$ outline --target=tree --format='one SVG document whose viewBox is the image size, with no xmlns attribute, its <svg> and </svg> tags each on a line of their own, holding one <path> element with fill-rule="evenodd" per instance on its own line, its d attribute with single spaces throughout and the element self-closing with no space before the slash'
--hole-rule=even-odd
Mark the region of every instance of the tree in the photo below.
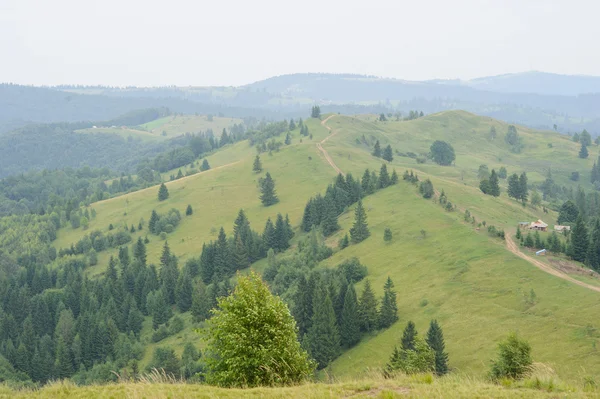
<svg viewBox="0 0 600 399">
<path fill-rule="evenodd" d="M 588 150 L 587 149 L 587 145 L 586 145 L 582 143 L 578 156 L 580 156 L 578 157 L 584 159 L 588 158 L 589 154 Z"/>
<path fill-rule="evenodd" d="M 588 250 L 589 241 L 588 240 L 588 233 L 587 228 L 583 219 L 580 214 L 571 233 L 571 243 L 568 249 L 568 255 L 573 259 L 580 262 L 584 262 L 586 258 Z"/>
<path fill-rule="evenodd" d="M 390 360 L 386 368 L 386 374 L 399 370 L 407 374 L 423 373 L 435 370 L 435 353 L 421 337 L 416 337 L 414 341 L 413 349 L 399 349 L 395 348 Z"/>
<path fill-rule="evenodd" d="M 398 320 L 397 310 L 396 293 L 394 290 L 394 285 L 389 275 L 384 287 L 384 295 L 382 300 L 380 309 L 379 314 L 379 328 L 389 328 L 392 324 Z"/>
<path fill-rule="evenodd" d="M 253 172 L 258 173 L 260 173 L 263 169 L 259 154 L 258 156 L 257 154 L 253 164 Z"/>
<path fill-rule="evenodd" d="M 193 209 L 191 205 L 192 204 L 188 204 L 187 208 L 186 209 L 186 216 L 191 216 L 193 213 Z"/>
<path fill-rule="evenodd" d="M 210 166 L 207 160 L 208 159 L 203 159 L 200 169 L 200 171 L 205 171 L 210 170 L 211 167 Z"/>
<path fill-rule="evenodd" d="M 179 168 L 178 173 L 176 177 L 176 179 L 180 179 L 184 177 L 184 176 L 181 169 L 180 170 Z"/>
<path fill-rule="evenodd" d="M 312 107 L 311 112 L 311 117 L 319 119 L 321 116 L 321 111 L 319 106 L 317 105 L 316 105 Z"/>
<path fill-rule="evenodd" d="M 498 380 L 505 378 L 518 380 L 529 374 L 533 363 L 531 355 L 531 348 L 528 342 L 520 339 L 515 333 L 511 333 L 505 340 L 499 343 L 498 348 L 498 357 L 492 363 L 490 373 L 490 377 L 494 380 Z"/>
<path fill-rule="evenodd" d="M 390 181 L 390 185 L 394 185 L 398 183 L 399 179 L 398 175 L 395 169 L 394 169 L 391 176 Z"/>
<path fill-rule="evenodd" d="M 270 206 L 278 202 L 279 200 L 276 194 L 275 187 L 275 182 L 272 178 L 269 172 L 267 172 L 265 178 L 260 180 L 260 188 L 261 194 L 260 198 L 263 205 L 266 206 Z"/>
<path fill-rule="evenodd" d="M 393 152 L 391 147 L 392 146 L 388 144 L 383 151 L 382 158 L 385 160 L 389 162 L 392 162 L 393 160 Z"/>
<path fill-rule="evenodd" d="M 370 281 L 367 279 L 364 286 L 359 303 L 358 312 L 360 320 L 361 330 L 368 332 L 374 331 L 378 325 L 377 300 L 371 286 Z"/>
<path fill-rule="evenodd" d="M 377 140 L 374 146 L 374 149 L 372 153 L 373 156 L 380 158 L 382 157 L 382 153 L 379 140 Z"/>
<path fill-rule="evenodd" d="M 192 278 L 187 270 L 186 270 L 180 274 L 177 282 L 176 293 L 177 306 L 180 312 L 186 312 L 191 309 L 193 298 L 193 291 Z"/>
<path fill-rule="evenodd" d="M 418 334 L 415 325 L 412 321 L 409 321 L 403 332 L 403 335 L 401 339 L 401 349 L 406 350 L 415 350 L 415 341 Z"/>
<path fill-rule="evenodd" d="M 504 166 L 499 168 L 498 177 L 502 179 L 506 179 L 507 177 L 507 170 Z"/>
<path fill-rule="evenodd" d="M 325 202 L 325 206 L 324 213 L 321 224 L 321 228 L 324 236 L 328 236 L 332 234 L 340 228 L 338 221 L 338 213 L 333 199 L 326 196 L 324 200 Z"/>
<path fill-rule="evenodd" d="M 271 294 L 267 286 L 256 273 L 252 272 L 247 276 L 238 276 L 238 283 L 232 295 L 218 299 L 218 308 L 213 311 L 213 316 L 208 323 L 208 353 L 207 364 L 209 372 L 207 378 L 209 383 L 230 387 L 246 387 L 296 384 L 307 379 L 312 375 L 315 365 L 309 358 L 307 353 L 301 348 L 296 335 L 296 324 L 285 303 L 278 297 Z"/>
<path fill-rule="evenodd" d="M 580 134 L 579 138 L 579 142 L 587 147 L 592 145 L 592 139 L 590 134 L 584 129 L 582 133 Z"/>
<path fill-rule="evenodd" d="M 419 187 L 419 191 L 423 197 L 423 198 L 428 199 L 432 198 L 434 194 L 434 188 L 432 182 L 428 179 L 420 183 Z"/>
<path fill-rule="evenodd" d="M 289 124 L 289 128 L 287 128 L 291 131 L 295 130 L 296 129 L 296 125 L 293 118 L 291 118 Z"/>
<path fill-rule="evenodd" d="M 577 206 L 572 200 L 568 200 L 564 202 L 559 211 L 559 215 L 557 221 L 558 225 L 568 225 L 572 224 L 576 222 L 579 216 L 579 211 Z"/>
<path fill-rule="evenodd" d="M 492 169 L 489 180 L 489 195 L 491 195 L 497 198 L 500 194 L 499 180 L 497 175 L 494 169 Z"/>
<path fill-rule="evenodd" d="M 435 371 L 437 375 L 445 375 L 448 371 L 448 355 L 445 351 L 445 344 L 442 329 L 436 320 L 432 320 L 430 323 L 430 326 L 426 336 L 426 341 L 430 348 L 434 351 L 435 355 Z"/>
<path fill-rule="evenodd" d="M 431 145 L 430 150 L 432 159 L 438 164 L 444 166 L 450 166 L 455 159 L 455 152 L 452 146 L 448 143 L 444 141 L 437 140 Z"/>
<path fill-rule="evenodd" d="M 592 268 L 592 269 L 597 270 L 600 268 L 600 220 L 596 219 L 591 235 L 590 240 L 586 262 L 586 264 Z M 553 237 L 558 240 L 557 236 Z"/>
<path fill-rule="evenodd" d="M 525 172 L 524 172 L 520 175 L 519 180 L 519 199 L 524 203 L 526 203 L 528 198 L 528 181 L 527 176 Z"/>
<path fill-rule="evenodd" d="M 370 236 L 370 233 L 368 228 L 367 219 L 366 213 L 361 200 L 359 200 L 355 211 L 355 219 L 353 227 L 350 230 L 350 235 L 352 243 L 358 243 L 364 240 Z"/>
<path fill-rule="evenodd" d="M 386 228 L 384 231 L 384 240 L 385 242 L 389 242 L 391 241 L 393 236 L 392 237 L 392 232 L 390 228 Z"/>
<path fill-rule="evenodd" d="M 509 125 L 505 137 L 505 142 L 511 147 L 511 151 L 515 152 L 516 153 L 520 152 L 521 148 L 521 140 L 515 126 L 513 125 Z"/>
<path fill-rule="evenodd" d="M 141 237 L 139 237 L 134 248 L 134 252 L 133 256 L 141 265 L 145 266 L 147 257 L 146 252 L 146 247 Z"/>
<path fill-rule="evenodd" d="M 158 222 L 160 218 L 158 214 L 154 209 L 151 214 L 150 221 L 149 219 L 148 227 L 151 233 L 156 233 L 156 229 L 155 231 Z"/>
<path fill-rule="evenodd" d="M 492 141 L 493 140 L 497 137 L 497 132 L 495 126 L 491 126 L 490 129 L 489 135 Z"/>
<path fill-rule="evenodd" d="M 173 349 L 169 348 L 165 348 L 159 347 L 154 350 L 153 356 L 151 361 L 148 366 L 148 370 L 157 369 L 161 369 L 167 374 L 173 376 L 179 375 L 181 365 L 179 360 Z"/>
<path fill-rule="evenodd" d="M 307 333 L 306 340 L 307 346 L 311 355 L 316 361 L 319 369 L 324 368 L 339 355 L 340 349 L 340 338 L 332 301 L 329 293 L 324 284 L 322 282 L 315 291 L 313 302 L 313 314 L 310 328 Z"/>
<path fill-rule="evenodd" d="M 538 191 L 534 189 L 531 196 L 531 206 L 534 208 L 536 208 L 540 206 L 542 202 L 542 200 L 541 196 Z"/>
<path fill-rule="evenodd" d="M 340 332 L 341 344 L 345 347 L 353 347 L 360 339 L 360 320 L 358 314 L 358 303 L 355 290 L 353 284 L 348 284 L 344 297 L 344 302 L 340 320 Z"/>
<path fill-rule="evenodd" d="M 386 164 L 382 164 L 380 171 L 378 182 L 381 189 L 388 187 L 390 184 L 390 179 Z"/>
<path fill-rule="evenodd" d="M 385 122 L 386 120 L 387 122 L 387 119 L 384 113 L 381 113 L 379 116 L 379 121 Z"/>
<path fill-rule="evenodd" d="M 520 196 L 520 193 L 519 176 L 515 173 L 509 177 L 508 182 L 508 196 L 517 200 L 519 200 Z"/>
<path fill-rule="evenodd" d="M 487 165 L 483 164 L 479 166 L 477 176 L 480 181 L 489 179 L 489 169 Z"/>
<path fill-rule="evenodd" d="M 158 200 L 161 201 L 168 199 L 169 195 L 168 189 L 164 183 L 161 183 L 158 193 Z"/>
</svg>

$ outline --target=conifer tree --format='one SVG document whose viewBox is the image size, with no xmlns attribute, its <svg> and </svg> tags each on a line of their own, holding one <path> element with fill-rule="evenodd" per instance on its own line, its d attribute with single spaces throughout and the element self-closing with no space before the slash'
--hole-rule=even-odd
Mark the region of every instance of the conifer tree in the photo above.
<svg viewBox="0 0 600 399">
<path fill-rule="evenodd" d="M 587 228 L 583 219 L 581 215 L 580 215 L 577 220 L 573 229 L 571 233 L 571 243 L 568 249 L 568 255 L 573 259 L 580 262 L 584 262 L 586 258 L 588 250 L 588 233 Z"/>
<path fill-rule="evenodd" d="M 189 203 L 186 209 L 186 216 L 191 216 L 193 213 L 193 209 L 191 205 Z"/>
<path fill-rule="evenodd" d="M 497 198 L 500 194 L 499 178 L 494 169 L 492 169 L 489 179 L 489 190 L 488 194 L 493 196 Z"/>
<path fill-rule="evenodd" d="M 211 169 L 211 168 L 207 160 L 208 159 L 203 159 L 203 161 L 200 168 L 200 171 L 206 171 Z"/>
<path fill-rule="evenodd" d="M 325 367 L 337 357 L 340 351 L 340 339 L 333 306 L 329 293 L 322 283 L 316 290 L 313 302 L 314 307 L 311 326 L 307 334 L 307 342 L 310 354 L 317 362 L 319 370 Z"/>
<path fill-rule="evenodd" d="M 285 145 L 290 145 L 291 143 L 291 136 L 289 132 L 286 135 L 285 141 Z"/>
<path fill-rule="evenodd" d="M 245 246 L 242 241 L 240 233 L 234 237 L 233 261 L 237 270 L 243 269 L 249 266 L 250 262 L 248 252 Z"/>
<path fill-rule="evenodd" d="M 373 291 L 369 280 L 367 278 L 361 295 L 358 309 L 358 313 L 360 318 L 361 330 L 367 332 L 374 331 L 377 327 L 378 323 L 377 300 Z"/>
<path fill-rule="evenodd" d="M 525 172 L 524 172 L 520 175 L 519 180 L 519 199 L 524 203 L 526 203 L 528 199 L 528 180 Z"/>
<path fill-rule="evenodd" d="M 159 219 L 158 213 L 154 210 L 153 209 L 151 216 L 150 221 L 149 219 L 148 227 L 151 233 L 156 234 L 156 229 L 155 231 L 158 222 L 160 218 Z"/>
<path fill-rule="evenodd" d="M 323 234 L 326 237 L 332 234 L 339 229 L 338 218 L 338 213 L 332 198 L 325 197 L 325 208 L 322 223 L 321 221 L 321 226 Z"/>
<path fill-rule="evenodd" d="M 288 229 L 281 214 L 278 214 L 276 219 L 275 228 L 276 246 L 275 250 L 283 251 L 289 248 L 288 235 L 289 234 Z"/>
<path fill-rule="evenodd" d="M 377 140 L 375 144 L 374 149 L 372 155 L 376 157 L 381 158 L 382 154 L 382 153 L 379 140 Z"/>
<path fill-rule="evenodd" d="M 139 237 L 136 243 L 134 250 L 134 259 L 136 259 L 141 265 L 146 266 L 146 261 L 147 257 L 146 252 L 146 247 L 141 237 Z"/>
<path fill-rule="evenodd" d="M 204 321 L 210 317 L 211 304 L 208 295 L 207 291 L 207 287 L 200 283 L 193 291 L 191 312 L 194 317 L 197 321 Z"/>
<path fill-rule="evenodd" d="M 509 177 L 508 182 L 508 196 L 517 200 L 521 199 L 520 198 L 520 193 L 519 176 L 515 173 Z"/>
<path fill-rule="evenodd" d="M 268 218 L 263 233 L 263 242 L 265 243 L 265 247 L 268 249 L 273 248 L 271 249 L 277 250 L 278 241 L 277 238 L 274 226 L 270 218 Z"/>
<path fill-rule="evenodd" d="M 351 241 L 354 243 L 358 243 L 364 240 L 370 236 L 370 234 L 367 223 L 367 218 L 365 210 L 363 206 L 362 201 L 359 200 L 355 212 L 355 221 L 353 226 L 350 230 Z"/>
<path fill-rule="evenodd" d="M 409 321 L 403 332 L 403 335 L 401 339 L 401 349 L 406 350 L 415 350 L 415 341 L 418 334 L 415 325 L 412 321 Z"/>
<path fill-rule="evenodd" d="M 448 371 L 448 355 L 445 351 L 445 345 L 442 328 L 438 324 L 437 320 L 432 320 L 430 324 L 429 330 L 427 332 L 426 341 L 430 348 L 434 351 L 435 355 L 435 371 L 437 375 L 445 375 Z"/>
<path fill-rule="evenodd" d="M 579 153 L 579 158 L 585 159 L 588 158 L 589 154 L 587 147 L 588 146 L 584 143 L 582 143 L 581 146 Z"/>
<path fill-rule="evenodd" d="M 358 316 L 358 303 L 355 290 L 353 284 L 348 284 L 344 297 L 343 309 L 342 309 L 340 321 L 340 334 L 341 342 L 344 347 L 353 347 L 360 339 L 360 320 Z"/>
<path fill-rule="evenodd" d="M 161 183 L 158 194 L 158 200 L 161 201 L 168 199 L 169 195 L 168 189 L 164 183 Z"/>
<path fill-rule="evenodd" d="M 366 169 L 361 180 L 361 188 L 363 195 L 367 195 L 372 193 L 371 189 L 372 185 L 371 181 L 371 175 L 370 170 Z"/>
<path fill-rule="evenodd" d="M 266 206 L 270 206 L 278 202 L 279 200 L 276 194 L 275 189 L 275 183 L 271 176 L 269 172 L 267 172 L 265 178 L 260 180 L 260 186 L 261 194 L 260 198 L 263 205 Z"/>
<path fill-rule="evenodd" d="M 258 173 L 260 173 L 263 169 L 259 154 L 258 156 L 257 154 L 253 164 L 253 172 Z"/>
<path fill-rule="evenodd" d="M 151 307 L 152 313 L 152 318 L 153 328 L 156 329 L 160 325 L 166 323 L 170 319 L 171 315 L 171 310 L 166 301 L 163 294 L 163 291 L 159 289 L 152 294 L 149 298 L 152 298 L 152 303 Z"/>
<path fill-rule="evenodd" d="M 180 312 L 185 312 L 191 309 L 192 303 L 193 289 L 192 282 L 192 278 L 187 270 L 180 274 L 177 283 L 176 292 L 177 302 L 177 306 Z"/>
<path fill-rule="evenodd" d="M 591 234 L 586 263 L 588 266 L 595 270 L 600 270 L 600 220 L 596 219 L 593 229 Z M 556 240 L 559 238 L 555 236 Z"/>
<path fill-rule="evenodd" d="M 216 245 L 215 261 L 214 266 L 214 277 L 216 281 L 221 281 L 225 277 L 232 273 L 234 268 L 231 261 L 231 254 L 226 235 L 222 226 L 221 228 L 218 237 Z"/>
<path fill-rule="evenodd" d="M 289 130 L 292 131 L 296 129 L 296 125 L 293 118 L 291 118 L 289 124 Z"/>
<path fill-rule="evenodd" d="M 387 161 L 390 162 L 392 162 L 393 158 L 393 152 L 391 147 L 392 146 L 388 144 L 384 149 L 383 151 L 382 158 Z"/>
<path fill-rule="evenodd" d="M 397 310 L 396 294 L 394 290 L 394 285 L 389 275 L 384 287 L 384 294 L 381 305 L 379 313 L 379 328 L 389 328 L 392 324 L 398 320 Z"/>
<path fill-rule="evenodd" d="M 394 185 L 398 183 L 399 179 L 398 175 L 395 169 L 394 169 L 391 176 L 390 181 L 390 185 Z"/>
<path fill-rule="evenodd" d="M 119 253 L 118 255 L 119 261 L 122 267 L 125 268 L 130 265 L 130 260 L 128 247 L 124 246 L 120 246 L 122 247 L 119 247 Z"/>
<path fill-rule="evenodd" d="M 382 164 L 380 171 L 378 182 L 379 184 L 379 188 L 382 189 L 388 187 L 390 184 L 390 180 L 386 164 Z"/>
<path fill-rule="evenodd" d="M 55 374 L 57 378 L 63 379 L 71 376 L 73 372 L 73 367 L 71 354 L 70 350 L 62 338 L 60 338 L 57 343 L 56 350 Z"/>
<path fill-rule="evenodd" d="M 180 170 L 179 168 L 178 173 L 176 177 L 176 179 L 180 179 L 184 177 L 184 176 L 181 169 Z"/>
<path fill-rule="evenodd" d="M 313 289 L 302 273 L 298 279 L 298 284 L 296 293 L 294 296 L 293 316 L 297 322 L 299 338 L 302 338 L 308 331 L 311 325 L 313 310 Z"/>
</svg>

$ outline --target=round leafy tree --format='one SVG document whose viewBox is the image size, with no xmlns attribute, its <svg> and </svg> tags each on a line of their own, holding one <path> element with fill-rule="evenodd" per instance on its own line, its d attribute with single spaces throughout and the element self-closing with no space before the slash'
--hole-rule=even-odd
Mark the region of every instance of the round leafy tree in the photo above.
<svg viewBox="0 0 600 399">
<path fill-rule="evenodd" d="M 453 147 L 448 143 L 444 141 L 437 140 L 430 146 L 431 156 L 434 161 L 440 165 L 445 166 L 450 166 L 455 159 L 455 153 Z"/>
<path fill-rule="evenodd" d="M 271 294 L 267 286 L 256 273 L 252 272 L 249 276 L 238 276 L 238 285 L 230 296 L 219 299 L 219 305 L 209 322 L 208 335 L 209 340 L 207 364 L 209 368 L 208 382 L 222 386 L 233 387 L 245 387 L 283 385 L 295 384 L 305 380 L 313 374 L 316 365 L 310 360 L 306 351 L 302 349 L 296 335 L 296 323 L 287 306 L 280 298 Z"/>
</svg>

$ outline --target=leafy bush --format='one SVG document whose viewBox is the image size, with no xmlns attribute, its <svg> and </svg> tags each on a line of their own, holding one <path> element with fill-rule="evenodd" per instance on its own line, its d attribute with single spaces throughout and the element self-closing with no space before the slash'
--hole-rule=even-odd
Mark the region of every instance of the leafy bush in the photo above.
<svg viewBox="0 0 600 399">
<path fill-rule="evenodd" d="M 412 374 L 430 372 L 435 370 L 435 353 L 428 345 L 422 337 L 415 337 L 414 350 L 410 349 L 395 349 L 386 370 L 388 372 L 401 371 L 407 374 Z"/>
<path fill-rule="evenodd" d="M 515 333 L 511 333 L 505 340 L 499 343 L 498 348 L 498 358 L 492 362 L 490 373 L 490 378 L 496 381 L 504 378 L 513 379 L 521 379 L 526 376 L 531 372 L 531 367 L 533 362 L 531 356 L 531 347 L 526 341 L 519 339 Z"/>
<path fill-rule="evenodd" d="M 344 276 L 349 283 L 355 283 L 360 281 L 366 277 L 367 273 L 367 267 L 361 264 L 358 258 L 354 257 L 350 259 L 343 262 L 337 266 L 338 271 Z"/>
<path fill-rule="evenodd" d="M 422 182 L 421 182 L 419 187 L 419 191 L 424 198 L 428 199 L 432 198 L 434 194 L 434 190 L 432 182 L 428 179 Z"/>
</svg>

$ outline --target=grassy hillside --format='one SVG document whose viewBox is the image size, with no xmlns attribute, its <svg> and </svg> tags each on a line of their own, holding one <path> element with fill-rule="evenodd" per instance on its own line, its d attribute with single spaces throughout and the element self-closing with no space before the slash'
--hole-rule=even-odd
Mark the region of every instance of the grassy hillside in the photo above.
<svg viewBox="0 0 600 399">
<path fill-rule="evenodd" d="M 138 128 L 152 134 L 167 137 L 175 137 L 182 134 L 203 132 L 211 129 L 217 137 L 219 136 L 224 128 L 229 129 L 232 125 L 244 123 L 241 119 L 234 118 L 220 117 L 215 116 L 211 117 L 204 115 L 171 115 L 140 125 Z"/>
<path fill-rule="evenodd" d="M 533 379 L 517 384 L 506 386 L 497 385 L 464 376 L 451 376 L 438 379 L 428 375 L 417 375 L 410 377 L 402 376 L 392 379 L 373 378 L 331 383 L 314 383 L 282 388 L 227 389 L 195 384 L 171 383 L 123 383 L 98 386 L 79 387 L 67 382 L 57 382 L 36 391 L 16 391 L 6 388 L 0 389 L 0 397 L 21 398 L 149 398 L 278 398 L 284 399 L 301 398 L 380 398 L 384 399 L 399 398 L 456 398 L 475 397 L 498 398 L 555 398 L 559 397 L 580 398 L 596 398 L 598 393 L 595 389 L 584 389 L 560 383 L 550 379 Z"/>
<path fill-rule="evenodd" d="M 415 321 L 420 333 L 424 333 L 430 320 L 436 317 L 444 328 L 451 366 L 454 370 L 483 376 L 495 349 L 495 343 L 509 331 L 516 330 L 532 344 L 534 359 L 557 369 L 558 375 L 570 381 L 592 373 L 600 364 L 596 346 L 599 336 L 595 315 L 600 311 L 596 293 L 549 275 L 507 251 L 503 242 L 462 221 L 462 212 L 447 213 L 438 204 L 420 198 L 414 186 L 402 181 L 398 185 L 381 191 L 365 200 L 372 236 L 362 243 L 340 251 L 323 263 L 331 267 L 355 255 L 367 266 L 374 287 L 379 291 L 388 275 L 394 280 L 398 294 L 400 320 L 388 330 L 369 337 L 335 361 L 331 369 L 335 376 L 356 376 L 384 365 L 407 320 Z M 184 218 L 181 224 L 168 238 L 170 249 L 182 259 L 199 255 L 203 242 L 215 239 L 220 225 L 229 233 L 238 210 L 244 208 L 254 230 L 262 231 L 266 219 L 279 213 L 288 213 L 294 227 L 299 225 L 306 200 L 332 181 L 336 173 L 314 144 L 328 138 L 322 145 L 338 167 L 359 177 L 366 168 L 379 170 L 381 160 L 370 155 L 372 144 L 379 138 L 383 147 L 389 143 L 399 152 L 425 153 L 435 139 L 450 141 L 457 153 L 456 166 L 442 167 L 430 163 L 418 164 L 413 158 L 396 156 L 391 165 L 400 175 L 406 169 L 414 169 L 421 178 L 430 176 L 436 189 L 445 191 L 460 210 L 469 209 L 479 221 L 510 229 L 519 221 L 543 218 L 551 224 L 557 216 L 517 204 L 506 196 L 505 190 L 499 198 L 486 197 L 478 190 L 477 169 L 484 162 L 490 169 L 505 166 L 510 173 L 526 171 L 532 183 L 541 181 L 550 165 L 556 182 L 570 184 L 568 178 L 573 170 L 579 170 L 585 183 L 598 149 L 591 147 L 589 161 L 577 158 L 579 145 L 555 133 L 518 128 L 525 147 L 520 154 L 512 154 L 504 142 L 507 124 L 462 112 L 446 112 L 407 122 L 376 122 L 374 116 L 349 117 L 335 115 L 327 121 L 331 133 L 315 119 L 306 121 L 314 139 L 300 138 L 298 130 L 292 133 L 292 144 L 271 155 L 262 154 L 263 167 L 273 175 L 281 202 L 269 208 L 262 207 L 258 198 L 257 175 L 251 172 L 255 151 L 244 141 L 209 156 L 212 170 L 166 184 L 171 194 L 168 201 L 158 203 L 156 187 L 94 204 L 98 215 L 88 229 L 107 231 L 109 224 L 137 224 L 141 217 L 148 221 L 153 208 L 160 213 L 174 207 L 183 212 L 189 203 L 195 208 L 193 216 Z M 57 247 L 69 246 L 87 232 L 63 228 L 56 243 Z M 187 330 L 163 342 L 180 350 L 186 341 L 200 339 Z M 332 246 L 351 227 L 353 214 L 351 209 L 339 219 L 343 230 L 330 239 Z M 149 262 L 157 262 L 163 242 L 157 236 L 150 236 Z M 92 275 L 104 271 L 110 251 L 101 253 L 99 265 L 90 270 Z M 382 231 L 391 228 L 394 236 L 392 243 L 384 244 Z M 499 133 L 494 141 L 488 138 L 492 124 Z M 537 299 L 532 303 L 526 300 L 533 289 Z M 254 266 L 261 271 L 264 261 Z M 144 362 L 152 353 L 147 349 Z"/>
</svg>

